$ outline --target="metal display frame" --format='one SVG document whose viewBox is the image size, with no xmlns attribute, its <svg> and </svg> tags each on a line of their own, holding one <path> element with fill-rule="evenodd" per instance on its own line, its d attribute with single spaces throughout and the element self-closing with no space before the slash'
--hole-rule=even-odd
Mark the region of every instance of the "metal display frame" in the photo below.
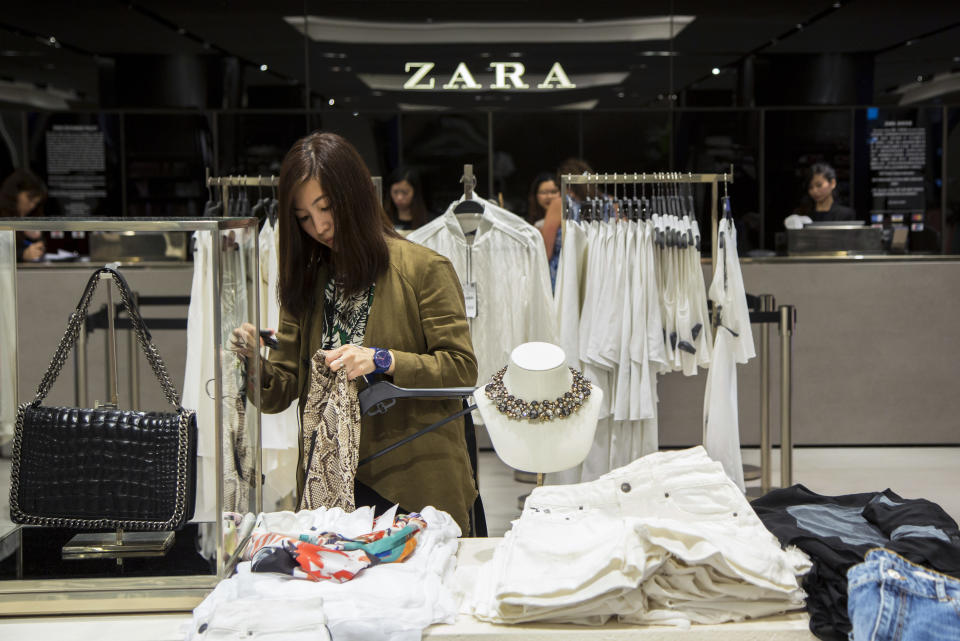
<svg viewBox="0 0 960 641">
<path fill-rule="evenodd" d="M 208 166 L 205 171 L 205 183 L 208 188 L 217 187 L 221 188 L 221 202 L 229 204 L 229 188 L 234 187 L 266 187 L 275 188 L 279 186 L 279 176 L 258 176 L 236 175 L 218 177 L 212 176 Z M 383 178 L 379 176 L 371 176 L 378 201 L 383 198 Z M 229 211 L 225 212 L 229 215 Z"/>
<path fill-rule="evenodd" d="M 567 193 L 567 185 L 576 184 L 600 185 L 672 183 L 677 184 L 711 184 L 711 192 L 712 267 L 716 270 L 719 210 L 719 183 L 729 184 L 734 182 L 734 168 L 731 163 L 729 172 L 717 173 L 663 172 L 642 172 L 565 174 L 561 175 L 561 223 L 564 227 L 568 216 L 567 201 L 563 196 Z"/>
<path fill-rule="evenodd" d="M 228 556 L 224 548 L 223 527 L 224 486 L 222 482 L 216 482 L 216 572 L 208 575 L 90 578 L 15 579 L 0 582 L 0 616 L 191 611 L 218 583 L 232 573 L 236 557 Z M 188 232 L 203 231 L 215 234 L 230 230 L 249 230 L 254 240 L 254 255 L 259 261 L 259 240 L 258 219 L 252 218 L 233 218 L 170 219 L 166 218 L 96 218 L 80 219 L 58 218 L 0 218 L 0 232 L 39 231 L 131 232 Z M 213 363 L 216 479 L 224 478 L 223 441 L 223 376 L 220 353 L 224 338 L 221 332 L 222 263 L 221 251 L 211 251 L 212 316 L 214 344 L 206 347 L 214 351 Z M 254 385 L 252 403 L 255 414 L 251 444 L 254 450 L 253 513 L 262 512 L 260 385 Z M 259 305 L 252 305 L 253 323 L 260 329 Z M 256 350 L 251 369 L 254 373 L 260 370 L 260 353 Z M 259 300 L 259 279 L 252 279 L 254 300 Z M 22 536 L 23 526 L 18 525 L 8 536 Z M 14 306 L 17 300 L 16 282 L 14 282 Z M 22 546 L 17 553 L 22 555 Z"/>
</svg>

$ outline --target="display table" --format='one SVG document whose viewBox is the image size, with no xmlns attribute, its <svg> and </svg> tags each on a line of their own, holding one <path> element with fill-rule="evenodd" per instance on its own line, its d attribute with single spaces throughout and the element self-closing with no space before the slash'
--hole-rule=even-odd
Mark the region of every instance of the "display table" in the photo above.
<svg viewBox="0 0 960 641">
<path fill-rule="evenodd" d="M 503 639 L 521 641 L 615 641 L 619 640 L 720 641 L 810 641 L 816 638 L 808 631 L 808 615 L 800 612 L 787 615 L 746 622 L 699 626 L 683 629 L 667 627 L 642 627 L 612 623 L 599 627 L 589 627 L 566 624 L 539 624 L 497 625 L 478 621 L 469 616 L 460 615 L 454 624 L 433 625 L 424 632 L 424 639 L 456 641 L 488 641 L 492 639 Z M 7 641 L 36 641 L 42 639 L 69 639 L 73 641 L 167 641 L 182 640 L 191 621 L 191 613 L 170 614 L 0 618 L 0 639 Z M 458 563 L 464 567 L 477 566 L 490 559 L 499 538 L 463 539 L 458 550 Z"/>
</svg>

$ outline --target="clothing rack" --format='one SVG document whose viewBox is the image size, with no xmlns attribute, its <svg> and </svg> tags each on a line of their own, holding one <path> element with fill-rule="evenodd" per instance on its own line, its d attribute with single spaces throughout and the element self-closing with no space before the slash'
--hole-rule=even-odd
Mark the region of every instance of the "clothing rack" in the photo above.
<svg viewBox="0 0 960 641">
<path fill-rule="evenodd" d="M 770 388 L 770 353 L 769 324 L 778 325 L 780 337 L 780 374 L 781 488 L 793 484 L 792 429 L 792 338 L 796 324 L 796 308 L 791 305 L 776 306 L 773 295 L 765 294 L 753 298 L 750 311 L 750 323 L 761 324 L 760 357 L 761 380 L 760 385 L 761 406 L 760 410 L 761 462 L 759 473 L 761 484 L 760 493 L 764 494 L 771 489 Z M 561 195 L 566 194 L 568 185 L 578 184 L 587 185 L 662 184 L 711 184 L 712 271 L 716 270 L 719 252 L 718 243 L 718 229 L 721 205 L 719 187 L 722 182 L 726 193 L 726 186 L 733 182 L 734 168 L 731 163 L 729 172 L 718 173 L 646 172 L 571 174 L 561 175 Z M 567 199 L 561 198 L 562 226 L 569 216 Z"/>
<path fill-rule="evenodd" d="M 221 201 L 224 207 L 223 216 L 225 217 L 229 216 L 229 188 L 234 187 L 269 187 L 276 188 L 279 183 L 279 178 L 275 176 L 237 176 L 215 177 L 211 176 L 209 166 L 206 169 L 206 185 L 208 189 L 212 187 L 219 187 L 221 190 Z"/>
<path fill-rule="evenodd" d="M 601 185 L 636 184 L 661 184 L 665 183 L 682 184 L 711 184 L 711 223 L 713 250 L 712 255 L 712 266 L 715 271 L 718 252 L 717 242 L 720 199 L 719 186 L 722 182 L 725 186 L 734 181 L 734 168 L 731 163 L 730 171 L 721 173 L 645 172 L 565 174 L 561 176 L 561 208 L 562 221 L 564 225 L 568 215 L 567 200 L 562 197 L 567 191 L 567 186 L 574 184 Z"/>
<path fill-rule="evenodd" d="M 269 187 L 276 188 L 279 184 L 279 178 L 275 176 L 235 176 L 215 177 L 211 176 L 209 166 L 206 169 L 206 185 L 208 188 L 213 187 L 220 187 L 222 191 L 221 196 L 224 203 L 229 202 L 229 188 L 234 187 Z M 376 195 L 382 193 L 382 176 L 371 176 L 376 190 Z M 228 212 L 224 211 L 224 216 L 228 216 Z"/>
</svg>

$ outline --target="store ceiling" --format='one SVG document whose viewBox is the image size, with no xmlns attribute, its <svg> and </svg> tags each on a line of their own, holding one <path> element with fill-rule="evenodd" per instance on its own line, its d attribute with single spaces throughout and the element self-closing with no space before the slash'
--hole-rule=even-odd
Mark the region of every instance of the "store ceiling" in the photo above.
<svg viewBox="0 0 960 641">
<path fill-rule="evenodd" d="M 309 84 L 316 104 L 334 97 L 336 106 L 356 109 L 445 106 L 450 107 L 533 108 L 651 106 L 668 104 L 670 94 L 687 89 L 729 91 L 735 87 L 737 63 L 752 52 L 770 56 L 821 53 L 872 53 L 876 101 L 893 103 L 901 98 L 893 89 L 960 70 L 960 2 L 936 0 L 907 2 L 808 0 L 679 0 L 636 3 L 614 2 L 536 2 L 520 0 L 459 1 L 343 0 L 338 2 L 225 0 L 214 2 L 144 0 L 137 2 L 86 0 L 67 11 L 63 2 L 35 0 L 7 4 L 0 16 L 0 96 L 11 95 L 11 86 L 36 106 L 100 104 L 100 73 L 116 61 L 138 55 L 236 57 L 241 61 L 247 87 Z M 514 42 L 470 42 L 385 44 L 363 38 L 337 43 L 308 40 L 289 23 L 305 16 L 378 22 L 385 27 L 447 23 L 530 23 Z M 491 75 L 490 61 L 522 62 L 528 70 L 524 80 L 539 82 L 554 62 L 561 62 L 566 74 L 584 79 L 576 89 L 540 93 L 500 91 L 437 92 L 395 91 L 371 86 L 370 77 L 406 78 L 405 61 L 434 61 L 436 85 L 444 84 L 460 61 L 476 76 Z M 596 28 L 599 21 L 664 17 L 695 16 L 672 41 L 666 37 L 632 41 L 621 36 L 611 42 L 614 29 Z M 544 31 L 560 33 L 561 29 L 545 26 L 547 22 L 578 25 L 569 31 L 587 33 L 589 42 L 543 42 Z"/>
</svg>

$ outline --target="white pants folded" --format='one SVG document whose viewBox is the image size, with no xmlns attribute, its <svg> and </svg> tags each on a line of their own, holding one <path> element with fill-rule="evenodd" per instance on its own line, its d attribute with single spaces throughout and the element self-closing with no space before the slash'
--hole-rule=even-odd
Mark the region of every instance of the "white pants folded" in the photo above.
<svg viewBox="0 0 960 641">
<path fill-rule="evenodd" d="M 700 446 L 689 450 L 653 453 L 586 484 L 537 487 L 527 499 L 524 510 L 487 565 L 481 569 L 473 611 L 478 618 L 504 622 L 545 620 L 596 624 L 614 616 L 628 622 L 665 623 L 692 622 L 712 623 L 767 615 L 803 606 L 803 593 L 796 578 L 810 569 L 809 559 L 799 550 L 784 551 L 758 518 L 742 493 Z"/>
</svg>

